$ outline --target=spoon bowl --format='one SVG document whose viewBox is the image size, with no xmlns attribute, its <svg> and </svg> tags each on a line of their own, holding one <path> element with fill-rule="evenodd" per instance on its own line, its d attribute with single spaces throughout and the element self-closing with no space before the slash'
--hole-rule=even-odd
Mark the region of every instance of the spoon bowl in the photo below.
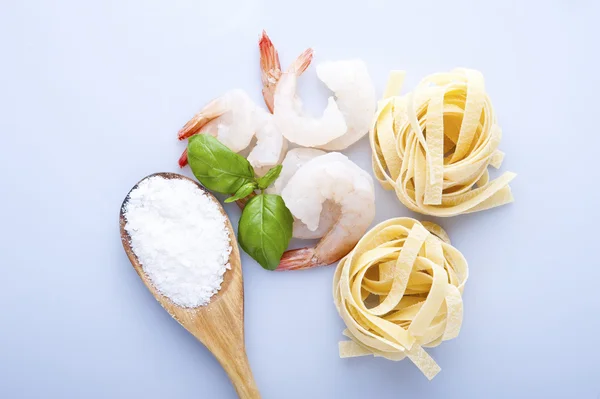
<svg viewBox="0 0 600 399">
<path fill-rule="evenodd" d="M 130 237 L 125 228 L 126 222 L 125 207 L 129 198 L 129 192 L 123 203 L 120 212 L 120 231 L 122 243 L 126 253 L 135 270 L 151 293 L 167 312 L 180 324 L 208 348 L 226 371 L 240 398 L 245 399 L 261 399 L 250 368 L 245 349 L 244 332 L 244 306 L 243 285 L 240 256 L 235 234 L 226 213 L 216 198 L 198 183 L 184 176 L 173 173 L 158 173 L 147 176 L 131 189 L 130 193 L 143 181 L 151 177 L 158 176 L 168 179 L 178 179 L 187 180 L 194 184 L 219 206 L 220 210 L 226 219 L 226 227 L 230 235 L 232 249 L 229 260 L 231 269 L 226 271 L 221 288 L 211 299 L 207 305 L 194 308 L 185 308 L 176 304 L 158 291 L 144 271 L 136 255 L 131 247 Z"/>
</svg>

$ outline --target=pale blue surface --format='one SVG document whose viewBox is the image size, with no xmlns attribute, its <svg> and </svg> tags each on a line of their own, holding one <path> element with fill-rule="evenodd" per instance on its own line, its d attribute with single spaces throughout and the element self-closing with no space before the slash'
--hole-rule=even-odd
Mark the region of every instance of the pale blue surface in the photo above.
<svg viewBox="0 0 600 399">
<path fill-rule="evenodd" d="M 531 1 L 351 1 L 336 6 L 320 0 L 284 5 L 282 1 L 43 1 L 3 0 L 0 9 L 0 152 L 2 225 L 0 240 L 0 398 L 235 398 L 234 391 L 213 357 L 162 310 L 140 282 L 121 248 L 117 220 L 120 202 L 139 178 L 157 171 L 175 171 L 182 145 L 175 140 L 175 132 L 201 105 L 230 88 L 242 87 L 260 102 L 257 37 L 265 27 L 278 47 L 285 66 L 308 45 L 317 48 L 317 61 L 355 57 L 366 59 L 380 95 L 389 69 L 406 69 L 408 88 L 428 73 L 464 66 L 482 69 L 504 133 L 501 149 L 508 153 L 503 169 L 520 173 L 512 185 L 517 203 L 487 212 L 441 221 L 470 264 L 472 274 L 465 293 L 465 320 L 460 337 L 430 351 L 444 370 L 429 383 L 410 362 L 395 363 L 371 358 L 340 360 L 336 351 L 343 325 L 335 311 L 330 290 L 333 267 L 297 273 L 267 273 L 244 255 L 248 355 L 264 399 L 337 398 L 600 398 L 600 321 L 598 233 L 599 214 L 598 47 L 599 2 L 591 0 Z M 377 187 L 378 220 L 410 213 L 391 194 Z M 314 96 L 313 111 L 326 102 L 312 68 L 302 83 L 304 97 Z M 363 141 L 348 152 L 360 165 L 370 170 L 368 143 Z M 234 225 L 240 212 L 228 206 Z"/>
</svg>

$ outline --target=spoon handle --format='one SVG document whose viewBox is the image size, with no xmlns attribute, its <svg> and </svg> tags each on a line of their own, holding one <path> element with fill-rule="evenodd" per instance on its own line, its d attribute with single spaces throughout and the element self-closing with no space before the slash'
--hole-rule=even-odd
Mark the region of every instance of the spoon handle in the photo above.
<svg viewBox="0 0 600 399">
<path fill-rule="evenodd" d="M 227 292 L 227 296 L 218 299 L 205 310 L 197 313 L 195 328 L 189 329 L 214 355 L 228 375 L 238 394 L 241 399 L 260 399 L 260 395 L 252 374 L 245 349 L 243 322 L 243 299 L 241 289 L 231 286 Z M 231 301 L 231 294 L 239 292 L 240 298 Z M 232 285 L 242 285 L 241 279 L 232 281 Z"/>
<path fill-rule="evenodd" d="M 261 397 L 252 374 L 245 351 L 243 349 L 242 351 L 230 356 L 227 362 L 223 362 L 222 365 L 229 377 L 240 399 L 260 399 Z"/>
</svg>

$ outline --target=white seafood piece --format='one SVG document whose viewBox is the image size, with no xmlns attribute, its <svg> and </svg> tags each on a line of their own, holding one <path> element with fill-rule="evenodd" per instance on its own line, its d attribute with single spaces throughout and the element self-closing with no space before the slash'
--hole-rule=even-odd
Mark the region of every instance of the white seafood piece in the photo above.
<svg viewBox="0 0 600 399">
<path fill-rule="evenodd" d="M 241 151 L 249 146 L 258 126 L 262 123 L 263 119 L 262 114 L 264 111 L 259 108 L 255 104 L 245 91 L 239 89 L 235 89 L 227 92 L 207 105 L 201 112 L 210 115 L 215 115 L 215 117 L 206 123 L 201 129 L 199 133 L 212 135 L 234 152 Z"/>
<path fill-rule="evenodd" d="M 374 191 L 372 179 L 366 172 L 340 153 L 333 152 L 314 158 L 302 166 L 289 180 L 281 194 L 287 206 L 293 214 L 306 224 L 309 230 L 314 231 L 318 228 L 322 205 L 328 198 L 343 207 L 342 216 L 349 212 L 354 212 L 347 222 L 351 219 L 362 220 L 361 213 L 368 217 L 370 208 L 374 210 Z"/>
<path fill-rule="evenodd" d="M 317 149 L 305 148 L 297 148 L 289 151 L 282 163 L 282 170 L 280 175 L 276 181 L 266 191 L 271 194 L 280 194 L 291 178 L 304 164 L 316 157 L 326 154 L 326 152 Z M 296 218 L 293 227 L 293 237 L 303 239 L 315 239 L 320 238 L 330 230 L 339 215 L 339 206 L 329 201 L 325 201 L 321 214 L 318 228 L 313 231 L 308 229 L 304 223 Z"/>
<path fill-rule="evenodd" d="M 258 175 L 263 175 L 269 168 L 281 163 L 286 153 L 288 144 L 286 140 L 273 123 L 273 118 L 271 114 L 261 110 L 263 114 L 257 113 L 256 143 L 246 158 L 254 168 Z"/>
<path fill-rule="evenodd" d="M 359 140 L 369 131 L 376 109 L 376 95 L 374 86 L 366 65 L 363 60 L 354 60 L 330 61 L 317 65 L 316 69 L 317 75 L 335 94 L 337 106 L 344 116 L 347 129 L 343 135 L 323 145 L 317 147 L 329 151 L 337 151 L 345 149 Z"/>
<path fill-rule="evenodd" d="M 319 228 L 324 204 L 327 200 L 338 206 L 339 211 L 333 224 L 316 246 L 288 251 L 283 256 L 278 270 L 292 270 L 330 264 L 340 259 L 350 251 L 367 230 L 375 215 L 375 203 L 373 182 L 371 176 L 343 155 L 339 153 L 329 153 L 312 159 L 299 168 L 289 180 L 281 194 L 287 206 L 295 217 L 305 224 L 308 230 L 315 231 Z"/>
<path fill-rule="evenodd" d="M 256 144 L 249 153 L 249 160 L 254 168 L 267 168 L 278 164 L 283 158 L 287 149 L 287 142 L 273 123 L 273 116 L 263 109 L 257 106 L 244 90 L 236 89 L 228 92 L 210 102 L 191 119 L 179 132 L 179 139 L 183 140 L 197 134 L 208 134 L 214 136 L 223 144 L 233 151 L 239 153 L 250 146 L 254 137 L 256 136 Z M 180 160 L 180 165 L 184 166 L 187 161 L 187 157 L 185 153 Z"/>
<path fill-rule="evenodd" d="M 340 206 L 330 200 L 326 200 L 323 204 L 319 220 L 319 224 L 316 230 L 312 231 L 299 219 L 295 218 L 293 226 L 293 237 L 301 239 L 317 239 L 321 238 L 329 232 L 339 217 L 340 211 Z"/>
<path fill-rule="evenodd" d="M 327 106 L 320 118 L 315 118 L 305 114 L 302 110 L 301 101 L 296 95 L 297 79 L 295 71 L 290 71 L 282 74 L 276 87 L 274 98 L 274 121 L 276 126 L 286 139 L 292 142 L 305 147 L 313 147 L 323 145 L 341 136 L 346 132 L 347 128 L 344 118 L 333 97 L 329 98 Z"/>
<path fill-rule="evenodd" d="M 282 170 L 279 176 L 273 184 L 273 185 L 266 190 L 268 193 L 275 194 L 281 194 L 282 190 L 287 184 L 289 180 L 297 171 L 301 167 L 309 161 L 319 156 L 327 154 L 326 152 L 321 150 L 309 148 L 296 148 L 288 151 L 282 163 Z"/>
</svg>

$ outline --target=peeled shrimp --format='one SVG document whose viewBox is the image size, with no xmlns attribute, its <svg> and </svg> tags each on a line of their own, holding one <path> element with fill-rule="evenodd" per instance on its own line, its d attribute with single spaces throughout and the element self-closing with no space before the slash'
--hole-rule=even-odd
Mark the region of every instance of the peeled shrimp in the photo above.
<svg viewBox="0 0 600 399">
<path fill-rule="evenodd" d="M 296 95 L 296 79 L 300 73 L 294 73 L 300 64 L 305 70 L 309 63 L 302 64 L 297 61 L 288 71 L 289 75 L 281 73 L 277 53 L 267 36 L 264 44 L 261 38 L 261 61 L 263 89 L 263 95 L 268 106 L 273 111 L 273 95 L 283 109 L 275 113 L 275 122 L 287 139 L 302 146 L 319 148 L 331 151 L 339 151 L 355 143 L 367 133 L 376 109 L 376 96 L 374 86 L 364 62 L 360 60 L 352 60 L 325 62 L 317 66 L 317 75 L 335 95 L 335 100 L 331 96 L 323 115 L 319 120 L 302 114 L 302 103 Z M 262 62 L 264 52 L 264 59 L 272 59 L 270 63 Z M 342 125 L 340 113 L 344 121 Z"/>
<path fill-rule="evenodd" d="M 271 115 L 255 105 L 245 92 L 241 90 L 233 90 L 214 100 L 197 113 L 179 132 L 179 139 L 183 140 L 195 134 L 210 134 L 216 137 L 233 151 L 240 152 L 249 146 L 254 136 L 257 143 L 247 157 L 257 174 L 261 175 L 267 172 L 269 168 L 282 162 L 287 150 L 287 142 L 274 124 Z M 278 53 L 264 30 L 259 43 L 260 55 L 261 77 L 263 85 L 263 97 L 268 108 L 272 113 L 274 106 L 274 96 L 275 88 L 282 73 Z M 290 68 L 299 76 L 306 70 L 312 61 L 313 53 L 312 49 L 307 49 L 297 58 Z M 188 162 L 186 149 L 179 159 L 179 167 L 184 167 Z M 301 107 L 301 103 L 294 98 L 295 107 Z"/>
<path fill-rule="evenodd" d="M 319 64 L 316 68 L 317 76 L 335 93 L 337 106 L 344 116 L 347 127 L 346 132 L 341 136 L 325 144 L 317 147 L 329 151 L 337 151 L 345 149 L 360 139 L 369 131 L 376 109 L 376 95 L 374 86 L 369 74 L 365 63 L 361 60 L 346 60 L 342 61 L 330 61 Z"/>
<path fill-rule="evenodd" d="M 280 194 L 294 174 L 305 164 L 316 157 L 326 154 L 324 151 L 308 148 L 297 148 L 289 151 L 282 163 L 282 170 L 277 180 L 266 191 L 271 194 Z M 339 215 L 339 206 L 328 200 L 323 203 L 323 208 L 321 212 L 318 228 L 314 231 L 309 229 L 301 220 L 295 218 L 293 226 L 293 237 L 303 239 L 317 239 L 323 237 L 331 228 Z"/>
<path fill-rule="evenodd" d="M 295 217 L 305 224 L 308 230 L 315 231 L 319 226 L 324 203 L 328 200 L 339 206 L 339 214 L 330 229 L 315 247 L 285 251 L 277 270 L 296 270 L 335 263 L 349 252 L 363 235 L 375 216 L 374 190 L 372 178 L 363 170 L 340 153 L 329 153 L 315 158 L 303 165 L 289 180 L 281 194 L 287 206 Z"/>
<path fill-rule="evenodd" d="M 302 103 L 296 95 L 297 79 L 297 71 L 292 67 L 280 77 L 276 87 L 274 98 L 274 122 L 285 138 L 292 142 L 305 147 L 312 147 L 324 145 L 346 133 L 347 127 L 343 115 L 333 97 L 329 97 L 327 106 L 319 119 L 306 115 L 302 111 Z"/>
<path fill-rule="evenodd" d="M 256 145 L 247 158 L 254 168 L 256 173 L 260 176 L 264 175 L 271 167 L 277 164 L 281 164 L 287 151 L 288 142 L 279 131 L 274 124 L 272 118 L 268 118 L 268 122 L 258 129 L 256 135 L 257 141 Z M 270 39 L 264 30 L 259 43 L 260 56 L 261 78 L 263 85 L 263 97 L 266 104 L 272 114 L 274 107 L 274 94 L 276 85 L 281 75 L 281 68 L 278 53 Z M 297 76 L 302 74 L 308 67 L 312 60 L 313 54 L 313 50 L 309 48 L 302 53 L 295 61 L 291 68 L 296 71 Z"/>
<path fill-rule="evenodd" d="M 286 155 L 282 163 L 282 170 L 279 176 L 272 185 L 266 191 L 271 194 L 280 194 L 294 174 L 305 164 L 316 157 L 327 154 L 325 153 L 327 152 L 316 149 L 308 148 L 296 148 L 289 151 Z"/>
<path fill-rule="evenodd" d="M 274 114 L 274 123 L 287 140 L 306 147 L 322 145 L 342 135 L 347 131 L 343 116 L 332 97 L 330 98 L 327 106 L 321 118 L 314 118 L 303 114 L 301 101 L 296 94 L 297 79 L 309 65 L 312 59 L 313 53 L 312 49 L 307 50 L 288 68 L 287 72 L 282 73 L 277 52 L 273 44 L 264 31 L 259 44 L 261 52 L 261 74 L 263 86 L 263 96 L 268 107 Z"/>
<path fill-rule="evenodd" d="M 223 144 L 236 153 L 248 148 L 256 135 L 256 144 L 248 156 L 250 162 L 254 168 L 267 168 L 278 164 L 285 154 L 288 145 L 273 123 L 272 115 L 255 104 L 250 98 L 245 91 L 237 89 L 228 92 L 208 104 L 189 121 L 180 131 L 178 136 L 180 140 L 186 139 L 196 134 L 209 134 L 215 137 Z M 187 165 L 187 150 L 178 161 L 181 167 Z"/>
<path fill-rule="evenodd" d="M 262 120 L 256 130 L 256 144 L 246 158 L 255 169 L 256 173 L 261 177 L 265 173 L 273 166 L 281 163 L 286 153 L 288 145 L 287 141 L 276 128 L 273 122 L 272 115 L 264 111 L 261 115 Z"/>
<path fill-rule="evenodd" d="M 257 118 L 257 114 L 264 111 L 260 110 L 249 97 L 245 91 L 237 89 L 228 92 L 212 101 L 196 114 L 180 131 L 178 135 L 180 140 L 186 139 L 196 134 L 210 134 L 217 138 L 220 142 L 228 147 L 234 152 L 238 152 L 248 147 L 254 135 L 258 124 L 262 119 L 262 115 Z"/>
<path fill-rule="evenodd" d="M 262 91 L 265 103 L 272 114 L 274 107 L 274 96 L 277 84 L 282 74 L 280 62 L 278 53 L 264 29 L 262 35 L 259 41 L 261 76 L 263 87 Z M 298 57 L 290 68 L 299 76 L 307 69 L 311 62 L 313 57 L 313 51 L 310 47 Z"/>
</svg>

